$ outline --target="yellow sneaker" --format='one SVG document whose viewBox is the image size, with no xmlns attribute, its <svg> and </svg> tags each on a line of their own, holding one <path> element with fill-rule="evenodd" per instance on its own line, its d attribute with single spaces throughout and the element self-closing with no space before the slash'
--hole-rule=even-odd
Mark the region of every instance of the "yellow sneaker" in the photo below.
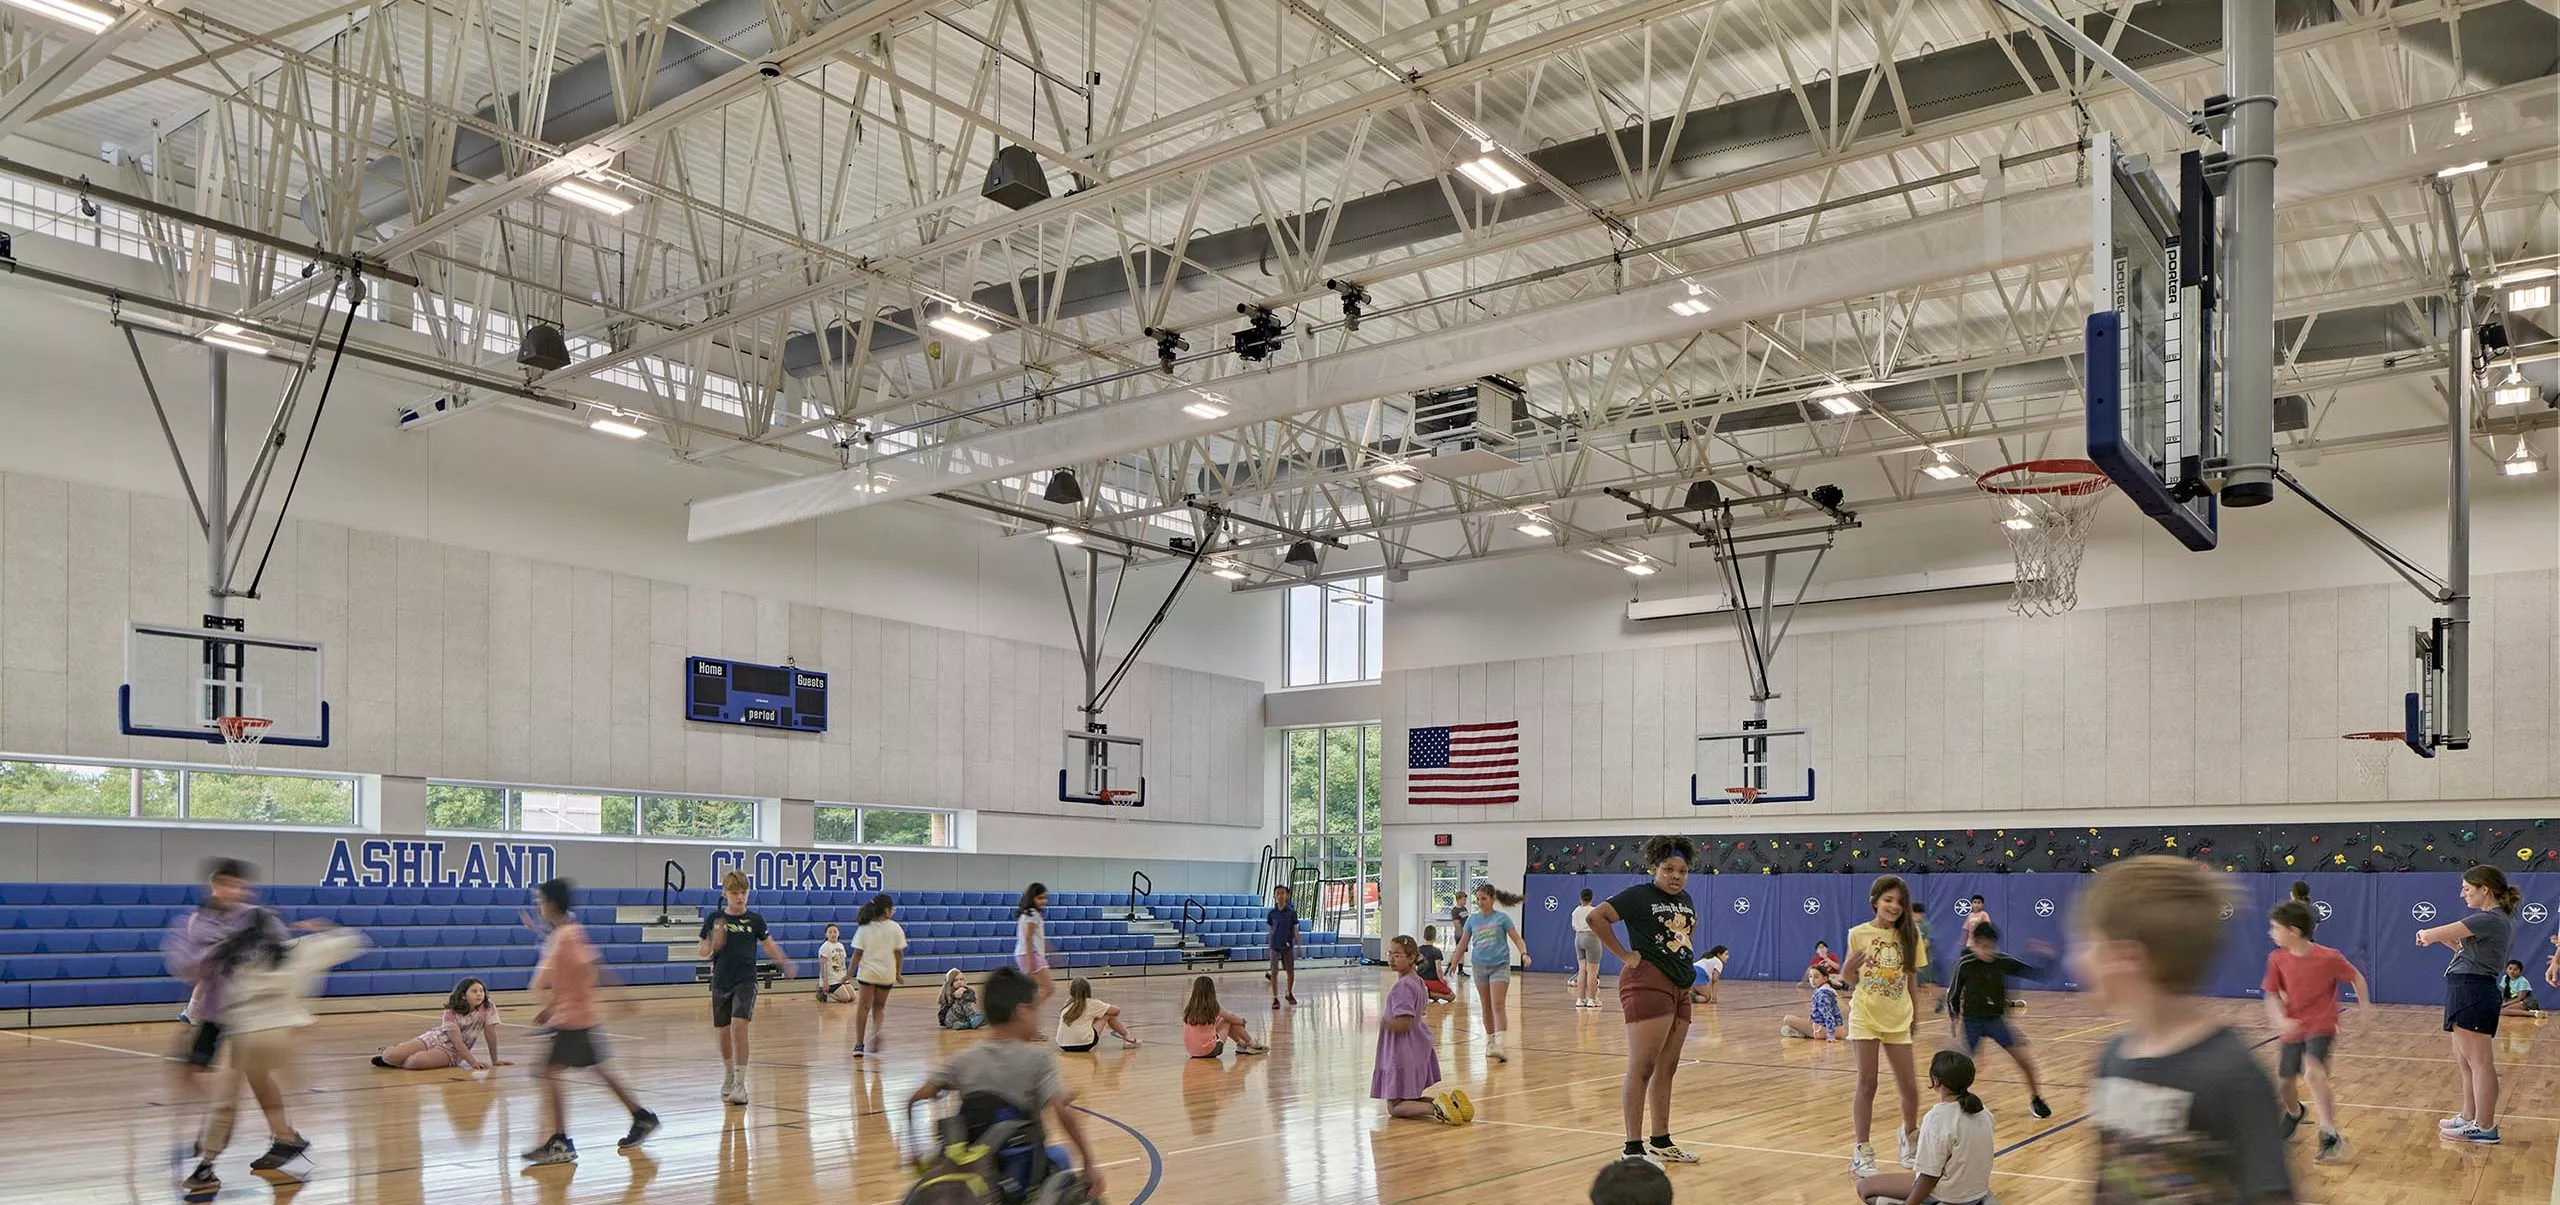
<svg viewBox="0 0 2560 1205">
<path fill-rule="evenodd" d="M 1454 1089 L 1447 1093 L 1445 1100 L 1448 1113 L 1455 1118 L 1457 1124 L 1470 1124 L 1476 1116 L 1474 1104 L 1463 1090 Z"/>
</svg>

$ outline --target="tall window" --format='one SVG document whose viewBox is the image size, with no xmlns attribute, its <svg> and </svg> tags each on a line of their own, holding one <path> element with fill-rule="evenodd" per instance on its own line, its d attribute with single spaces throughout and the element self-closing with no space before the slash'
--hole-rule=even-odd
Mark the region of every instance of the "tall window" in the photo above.
<svg viewBox="0 0 2560 1205">
<path fill-rule="evenodd" d="M 749 799 L 601 792 L 432 781 L 427 788 L 427 826 L 432 830 L 463 830 L 634 836 L 674 839 L 752 840 L 757 836 L 757 800 Z"/>
<path fill-rule="evenodd" d="M 1382 619 L 1384 607 L 1384 577 L 1374 575 L 1351 580 L 1300 585 L 1288 589 L 1285 620 L 1286 686 L 1295 687 L 1371 681 L 1381 678 Z"/>
<path fill-rule="evenodd" d="M 1293 729 L 1288 732 L 1289 851 L 1295 859 L 1293 878 L 1299 912 L 1321 928 L 1352 935 L 1378 935 L 1379 883 L 1383 855 L 1380 830 L 1381 730 L 1377 725 Z"/>
<path fill-rule="evenodd" d="M 353 776 L 245 771 L 216 771 L 147 763 L 66 763 L 0 759 L 0 814 L 52 817 L 116 818 L 347 827 L 356 824 L 356 780 Z"/>
<path fill-rule="evenodd" d="M 947 810 L 884 808 L 819 803 L 813 807 L 813 843 L 820 845 L 906 846 L 928 848 L 955 848 L 957 813 Z"/>
</svg>

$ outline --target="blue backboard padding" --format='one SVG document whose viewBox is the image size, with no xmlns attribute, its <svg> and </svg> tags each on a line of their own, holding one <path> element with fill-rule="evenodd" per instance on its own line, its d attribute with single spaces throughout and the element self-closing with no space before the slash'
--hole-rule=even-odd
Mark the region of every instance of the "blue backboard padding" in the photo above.
<svg viewBox="0 0 2560 1205">
<path fill-rule="evenodd" d="M 2092 314 L 2086 322 L 2084 338 L 2087 370 L 2085 440 L 2088 457 L 2145 513 L 2192 551 L 2210 551 L 2218 544 L 2218 502 L 2210 493 L 2193 503 L 2183 503 L 2174 497 L 2169 484 L 2141 452 L 2125 444 L 2122 428 L 2122 400 L 2115 366 L 2121 363 L 2122 341 L 2121 316 L 2115 311 Z"/>
</svg>

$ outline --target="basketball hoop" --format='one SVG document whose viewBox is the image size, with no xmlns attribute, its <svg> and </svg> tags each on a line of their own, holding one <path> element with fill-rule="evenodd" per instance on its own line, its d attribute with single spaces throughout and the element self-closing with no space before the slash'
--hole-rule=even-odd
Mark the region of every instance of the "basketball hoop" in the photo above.
<svg viewBox="0 0 2560 1205">
<path fill-rule="evenodd" d="M 1113 790 L 1107 789 L 1096 792 L 1096 797 L 1104 806 L 1124 806 L 1120 801 L 1136 797 L 1137 792 L 1133 790 Z"/>
<path fill-rule="evenodd" d="M 2084 459 L 2038 459 L 2002 466 L 1980 474 L 1976 483 L 1991 504 L 2013 554 L 2016 570 L 2010 609 L 2024 616 L 2056 616 L 2076 608 L 2076 578 L 2097 507 L 2112 483 L 2094 462 Z"/>
<path fill-rule="evenodd" d="M 1764 788 L 1748 786 L 1727 786 L 1723 791 L 1734 798 L 1734 802 L 1741 804 L 1755 804 L 1764 792 Z"/>
<path fill-rule="evenodd" d="M 2406 733 L 2395 731 L 2373 731 L 2344 734 L 2341 739 L 2349 742 L 2351 765 L 2356 776 L 2366 787 L 2379 789 L 2387 786 L 2391 753 L 2394 746 L 2405 743 Z"/>
<path fill-rule="evenodd" d="M 221 734 L 229 762 L 236 768 L 255 767 L 257 750 L 272 725 L 272 721 L 266 718 L 246 716 L 222 716 L 216 718 L 216 725 Z"/>
</svg>

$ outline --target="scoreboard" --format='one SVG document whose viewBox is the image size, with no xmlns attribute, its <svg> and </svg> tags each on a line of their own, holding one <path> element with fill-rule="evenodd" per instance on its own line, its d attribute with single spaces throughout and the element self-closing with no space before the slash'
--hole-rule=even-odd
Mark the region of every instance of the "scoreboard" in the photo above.
<svg viewBox="0 0 2560 1205">
<path fill-rule="evenodd" d="M 686 662 L 688 720 L 820 733 L 827 729 L 827 674 L 790 666 L 770 666 L 721 658 L 689 657 Z"/>
</svg>

